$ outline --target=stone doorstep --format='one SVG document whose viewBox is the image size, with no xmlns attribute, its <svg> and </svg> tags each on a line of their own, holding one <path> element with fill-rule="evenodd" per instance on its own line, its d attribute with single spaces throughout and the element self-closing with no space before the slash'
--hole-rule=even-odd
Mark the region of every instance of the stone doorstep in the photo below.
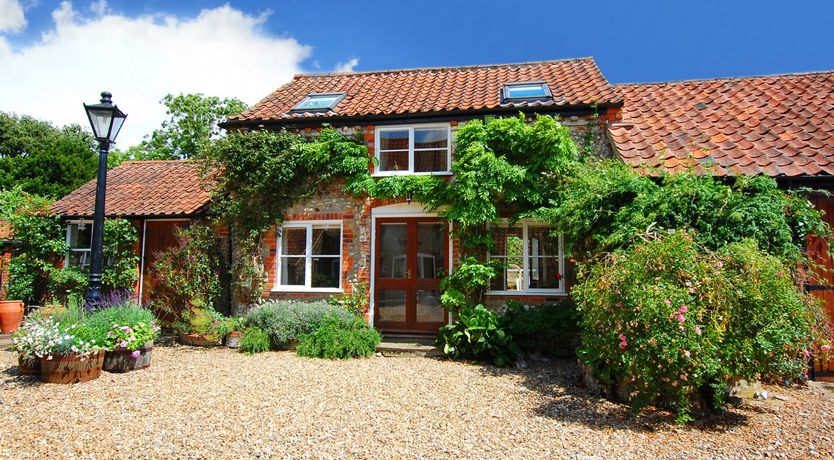
<svg viewBox="0 0 834 460">
<path fill-rule="evenodd" d="M 426 357 L 440 357 L 444 356 L 442 350 L 434 345 L 434 338 L 430 338 L 407 336 L 384 336 L 382 341 L 376 348 L 376 352 L 384 356 L 408 355 Z"/>
</svg>

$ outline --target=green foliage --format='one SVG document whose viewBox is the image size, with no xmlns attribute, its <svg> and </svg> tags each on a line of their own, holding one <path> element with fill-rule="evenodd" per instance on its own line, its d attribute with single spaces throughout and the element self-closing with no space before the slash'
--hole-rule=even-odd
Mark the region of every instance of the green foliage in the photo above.
<svg viewBox="0 0 834 460">
<path fill-rule="evenodd" d="M 496 276 L 502 263 L 494 259 L 481 264 L 475 257 L 468 257 L 461 260 L 460 266 L 455 269 L 453 273 L 442 280 L 441 285 L 441 302 L 446 309 L 455 314 L 464 307 L 473 305 L 481 302 L 483 295 L 489 286 L 491 279 Z"/>
<path fill-rule="evenodd" d="M 269 334 L 257 327 L 251 327 L 243 330 L 243 336 L 241 337 L 240 346 L 241 351 L 249 355 L 268 351 L 270 348 L 270 339 Z"/>
<path fill-rule="evenodd" d="M 235 324 L 231 319 L 224 316 L 210 307 L 194 306 L 182 312 L 181 319 L 174 324 L 174 330 L 179 333 L 199 335 L 210 341 L 220 341 L 227 335 L 234 330 Z"/>
<path fill-rule="evenodd" d="M 352 292 L 332 296 L 327 300 L 330 305 L 338 306 L 344 309 L 353 315 L 358 317 L 362 317 L 368 306 L 368 288 L 367 283 L 352 282 Z"/>
<path fill-rule="evenodd" d="M 46 121 L 41 121 L 29 116 L 16 116 L 0 112 L 0 190 L 7 190 L 17 187 L 28 193 L 53 198 L 58 198 L 67 194 L 95 176 L 98 158 L 95 143 L 92 135 L 77 125 L 69 125 L 63 128 L 56 128 Z"/>
<path fill-rule="evenodd" d="M 139 257 L 135 249 L 138 238 L 137 228 L 129 220 L 118 218 L 105 219 L 105 225 L 102 251 L 105 263 L 102 274 L 102 284 L 107 292 L 131 290 L 138 279 L 137 267 L 139 263 Z"/>
<path fill-rule="evenodd" d="M 221 293 L 220 279 L 221 275 L 221 260 L 214 227 L 203 223 L 194 222 L 187 227 L 179 227 L 175 229 L 176 244 L 159 253 L 151 272 L 156 281 L 153 306 L 176 319 L 192 305 L 213 305 Z"/>
<path fill-rule="evenodd" d="M 218 138 L 222 132 L 219 124 L 232 115 L 237 114 L 247 109 L 246 103 L 234 98 L 221 98 L 199 94 L 180 94 L 176 96 L 168 94 L 160 102 L 166 106 L 169 118 L 163 122 L 161 128 L 157 129 L 139 145 L 129 149 L 126 155 L 135 159 L 158 160 L 195 158 L 204 155 L 213 140 Z"/>
<path fill-rule="evenodd" d="M 608 161 L 583 165 L 568 179 L 553 207 L 539 211 L 537 215 L 552 223 L 564 236 L 567 244 L 579 258 L 586 258 L 633 244 L 638 236 L 649 230 L 691 229 L 699 244 L 714 250 L 746 238 L 755 239 L 761 248 L 785 260 L 801 260 L 806 236 L 813 234 L 830 237 L 831 231 L 807 199 L 801 192 L 787 193 L 778 189 L 775 180 L 764 176 L 752 177 L 740 176 L 727 183 L 711 176 L 686 173 L 662 176 L 658 182 L 638 173 L 619 162 Z"/>
<path fill-rule="evenodd" d="M 333 359 L 345 359 L 372 356 L 381 340 L 379 332 L 370 327 L 363 319 L 351 316 L 347 317 L 332 311 L 324 316 L 319 326 L 311 333 L 300 335 L 297 350 L 298 356 Z"/>
<path fill-rule="evenodd" d="M 460 309 L 454 318 L 455 322 L 441 327 L 437 341 L 443 348 L 445 353 L 455 359 L 492 360 L 495 365 L 502 367 L 512 362 L 517 354 L 518 349 L 511 335 L 506 332 L 500 319 L 496 313 L 486 309 L 481 303 L 473 306 L 467 305 Z"/>
<path fill-rule="evenodd" d="M 575 357 L 575 350 L 578 340 L 578 315 L 575 304 L 570 299 L 559 303 L 551 305 L 532 306 L 510 301 L 506 309 L 501 316 L 501 320 L 507 331 L 522 351 L 529 353 L 541 353 L 547 356 L 559 358 L 568 358 Z"/>
<path fill-rule="evenodd" d="M 331 305 L 325 302 L 269 301 L 249 311 L 246 316 L 246 323 L 264 330 L 269 335 L 272 347 L 278 349 L 287 347 L 291 342 L 299 340 L 301 335 L 310 333 L 316 329 L 327 314 L 332 313 L 346 319 L 354 317 L 353 315 L 340 306 Z"/>
<path fill-rule="evenodd" d="M 813 301 L 798 290 L 787 267 L 780 259 L 758 249 L 753 239 L 731 244 L 721 251 L 712 252 L 699 247 L 691 234 L 679 232 L 660 239 L 652 239 L 608 255 L 600 262 L 589 267 L 582 282 L 572 289 L 581 313 L 581 357 L 604 383 L 625 382 L 630 388 L 635 409 L 651 403 L 671 404 L 676 408 L 678 422 L 690 421 L 692 401 L 703 395 L 711 396 L 713 408 L 722 408 L 724 389 L 739 378 L 751 379 L 758 375 L 775 379 L 794 378 L 802 375 L 809 350 L 814 339 Z"/>
<path fill-rule="evenodd" d="M 157 320 L 151 311 L 134 303 L 127 304 L 99 309 L 90 314 L 85 321 L 86 327 L 90 329 L 99 343 L 107 350 L 124 349 L 133 351 L 142 348 L 146 343 L 155 339 L 158 335 Z"/>
</svg>

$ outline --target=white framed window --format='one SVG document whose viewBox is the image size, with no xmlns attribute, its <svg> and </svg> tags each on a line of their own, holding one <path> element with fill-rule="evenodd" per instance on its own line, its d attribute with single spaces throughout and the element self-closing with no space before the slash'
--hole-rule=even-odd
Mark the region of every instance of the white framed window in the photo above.
<svg viewBox="0 0 834 460">
<path fill-rule="evenodd" d="M 342 230 L 341 221 L 311 221 L 307 222 L 286 222 L 279 231 L 276 259 L 276 282 L 273 290 L 284 291 L 341 292 Z"/>
<path fill-rule="evenodd" d="M 512 226 L 502 226 L 492 229 L 495 249 L 488 254 L 489 259 L 499 260 L 506 265 L 492 281 L 488 294 L 526 294 L 541 295 L 565 293 L 565 268 L 563 242 L 561 235 L 554 234 L 551 228 L 544 223 L 533 221 L 521 221 Z"/>
<path fill-rule="evenodd" d="M 65 267 L 75 267 L 85 269 L 89 268 L 91 250 L 93 227 L 93 221 L 78 220 L 76 221 L 70 221 L 67 226 L 66 239 L 66 243 L 68 248 L 64 264 Z"/>
<path fill-rule="evenodd" d="M 338 93 L 312 93 L 305 96 L 292 110 L 295 112 L 311 112 L 332 110 L 345 96 L 345 93 L 340 92 Z"/>
<path fill-rule="evenodd" d="M 429 125 L 399 126 L 384 126 L 375 128 L 375 150 L 378 163 L 376 168 L 375 175 L 419 174 L 446 174 L 450 173 L 451 157 L 451 129 L 449 124 L 433 124 Z"/>
</svg>

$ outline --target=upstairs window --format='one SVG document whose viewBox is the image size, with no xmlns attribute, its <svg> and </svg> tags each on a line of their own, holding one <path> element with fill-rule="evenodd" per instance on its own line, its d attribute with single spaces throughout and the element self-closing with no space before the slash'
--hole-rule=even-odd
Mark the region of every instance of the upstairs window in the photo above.
<svg viewBox="0 0 834 460">
<path fill-rule="evenodd" d="M 538 81 L 540 82 L 530 82 L 510 83 L 503 85 L 502 98 L 502 102 L 517 102 L 543 100 L 552 99 L 552 94 L 549 87 L 546 82 Z"/>
<path fill-rule="evenodd" d="M 90 258 L 92 238 L 92 222 L 88 221 L 75 221 L 68 223 L 66 240 L 68 251 L 65 258 L 65 266 L 87 269 L 90 263 Z"/>
<path fill-rule="evenodd" d="M 318 94 L 309 94 L 299 103 L 291 110 L 298 112 L 310 112 L 331 110 L 345 97 L 345 93 L 322 93 Z"/>
<path fill-rule="evenodd" d="M 377 127 L 375 137 L 376 141 L 375 146 L 378 163 L 376 172 L 380 175 L 448 173 L 451 160 L 450 125 L 421 125 L 415 126 Z"/>
</svg>

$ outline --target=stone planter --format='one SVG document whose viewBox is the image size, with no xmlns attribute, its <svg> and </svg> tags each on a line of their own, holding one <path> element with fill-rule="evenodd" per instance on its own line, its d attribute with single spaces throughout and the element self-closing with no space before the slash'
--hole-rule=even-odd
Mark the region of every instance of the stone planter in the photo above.
<svg viewBox="0 0 834 460">
<path fill-rule="evenodd" d="M 58 383 L 63 384 L 84 382 L 96 379 L 100 376 L 105 354 L 103 350 L 98 353 L 88 356 L 82 360 L 80 355 L 74 353 L 65 355 L 53 355 L 51 360 L 45 357 L 40 360 L 41 369 L 40 376 L 41 381 L 48 383 Z"/>
<path fill-rule="evenodd" d="M 16 300 L 5 300 L 0 302 L 0 332 L 7 334 L 17 330 L 22 320 L 24 312 L 24 305 L 22 301 Z"/>
<path fill-rule="evenodd" d="M 227 335 L 225 342 L 227 347 L 230 348 L 236 349 L 240 347 L 240 341 L 243 334 L 241 331 L 234 331 Z"/>
<path fill-rule="evenodd" d="M 18 355 L 18 370 L 20 375 L 40 375 L 41 368 L 40 365 L 40 360 L 37 356 L 31 355 Z"/>
<path fill-rule="evenodd" d="M 186 334 L 180 333 L 178 337 L 179 343 L 186 345 L 202 347 L 213 347 L 222 345 L 222 340 L 220 339 L 212 340 L 202 335 L 196 334 Z"/>
<path fill-rule="evenodd" d="M 140 353 L 138 357 L 133 356 L 134 351 L 119 349 L 105 352 L 103 365 L 103 370 L 115 373 L 122 373 L 145 368 L 150 365 L 153 346 L 153 340 L 145 344 L 141 349 L 137 349 Z"/>
</svg>

